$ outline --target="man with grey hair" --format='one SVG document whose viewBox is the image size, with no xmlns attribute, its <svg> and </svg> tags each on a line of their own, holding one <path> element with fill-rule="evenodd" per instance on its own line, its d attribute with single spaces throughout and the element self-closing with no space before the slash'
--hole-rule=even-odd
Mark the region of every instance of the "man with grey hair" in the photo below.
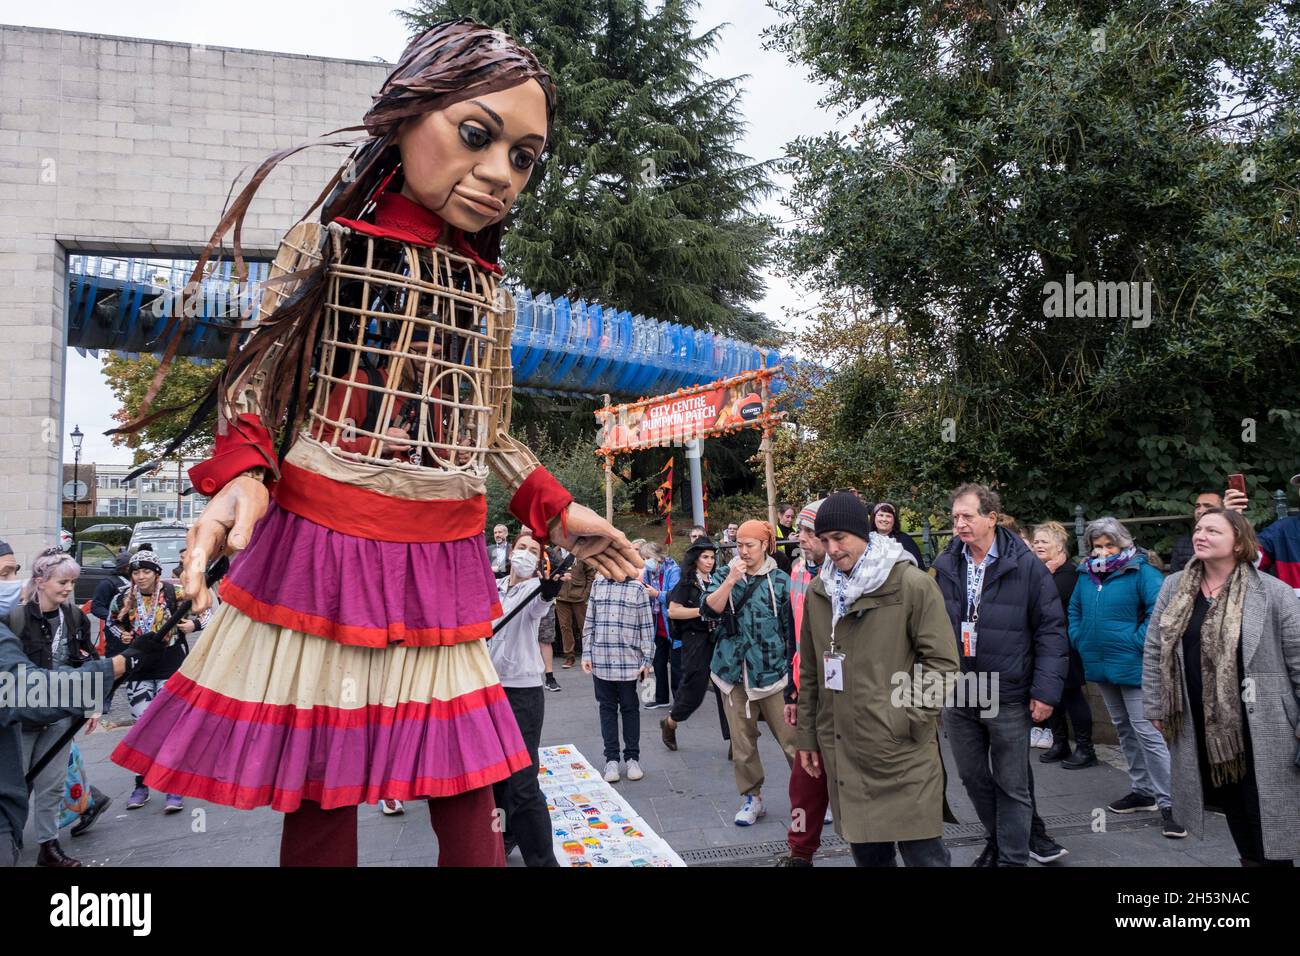
<svg viewBox="0 0 1300 956">
<path fill-rule="evenodd" d="M 945 724 L 963 784 L 991 839 L 976 866 L 1024 866 L 1028 864 L 1033 806 L 1029 761 L 1029 733 L 1032 722 L 1048 718 L 1060 700 L 1068 665 L 1064 615 L 1052 576 L 1018 536 L 998 525 L 1002 505 L 996 492 L 981 484 L 963 484 L 952 493 L 953 540 L 933 566 L 957 642 L 961 673 L 997 693 L 992 705 L 983 709 L 967 699 L 945 710 Z"/>
</svg>

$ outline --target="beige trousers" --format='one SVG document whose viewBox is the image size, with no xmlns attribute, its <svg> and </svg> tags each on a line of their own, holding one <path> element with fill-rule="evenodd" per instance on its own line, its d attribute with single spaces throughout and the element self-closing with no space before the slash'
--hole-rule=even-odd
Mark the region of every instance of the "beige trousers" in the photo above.
<svg viewBox="0 0 1300 956">
<path fill-rule="evenodd" d="M 784 752 L 788 763 L 792 766 L 795 758 L 795 729 L 785 722 L 783 713 L 784 693 L 777 692 L 759 700 L 748 700 L 743 685 L 736 685 L 723 699 L 731 736 L 733 768 L 739 793 L 743 796 L 760 792 L 764 782 L 764 770 L 756 746 L 759 738 L 758 718 L 760 714 L 773 733 Z"/>
</svg>

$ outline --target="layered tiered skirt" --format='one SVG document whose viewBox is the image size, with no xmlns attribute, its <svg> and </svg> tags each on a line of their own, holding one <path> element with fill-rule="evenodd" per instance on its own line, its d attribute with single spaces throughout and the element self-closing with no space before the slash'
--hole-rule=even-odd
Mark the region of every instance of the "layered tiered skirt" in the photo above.
<svg viewBox="0 0 1300 956">
<path fill-rule="evenodd" d="M 147 787 L 244 809 L 267 805 L 288 813 L 308 799 L 327 809 L 388 799 L 452 796 L 502 780 L 531 762 L 483 641 L 500 611 L 498 594 L 481 537 L 445 542 L 404 543 L 356 537 L 320 525 L 273 503 L 220 588 L 222 606 L 183 665 L 112 754 L 115 762 L 143 776 Z"/>
</svg>

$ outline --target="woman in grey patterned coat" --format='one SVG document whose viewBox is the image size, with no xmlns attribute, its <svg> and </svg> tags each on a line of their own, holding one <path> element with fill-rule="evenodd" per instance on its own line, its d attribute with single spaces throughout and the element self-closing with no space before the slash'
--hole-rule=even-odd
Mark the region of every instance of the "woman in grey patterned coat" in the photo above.
<svg viewBox="0 0 1300 956">
<path fill-rule="evenodd" d="M 1224 811 L 1243 866 L 1289 865 L 1300 853 L 1300 768 L 1297 764 L 1300 725 L 1300 603 L 1290 586 L 1253 568 L 1259 547 L 1251 525 L 1237 512 L 1211 508 L 1198 521 L 1192 537 L 1194 556 L 1184 571 L 1171 575 L 1162 587 L 1146 633 L 1143 682 L 1145 716 L 1165 735 L 1170 748 L 1173 799 L 1191 832 L 1201 836 L 1205 806 Z"/>
</svg>

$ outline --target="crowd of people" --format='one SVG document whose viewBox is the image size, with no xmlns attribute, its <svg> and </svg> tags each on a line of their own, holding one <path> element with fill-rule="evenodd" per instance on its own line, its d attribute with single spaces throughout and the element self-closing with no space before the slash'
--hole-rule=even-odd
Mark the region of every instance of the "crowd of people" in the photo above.
<svg viewBox="0 0 1300 956">
<path fill-rule="evenodd" d="M 1205 807 L 1223 811 L 1243 865 L 1287 865 L 1300 851 L 1296 705 L 1300 684 L 1300 518 L 1283 519 L 1258 536 L 1240 512 L 1245 503 L 1210 492 L 1196 496 L 1191 533 L 1176 540 L 1168 573 L 1115 517 L 1088 522 L 1079 559 L 1070 559 L 1072 537 L 1058 521 L 1025 528 L 1005 514 L 995 490 L 965 483 L 951 495 L 953 538 L 929 568 L 894 505 L 840 491 L 803 508 L 781 507 L 776 528 L 759 519 L 727 524 L 716 544 L 696 525 L 680 566 L 655 542 L 634 541 L 646 565 L 640 581 L 613 582 L 595 574 L 578 591 L 565 583 L 581 637 L 565 638 L 564 653 L 578 645 L 584 671 L 592 675 L 603 743 L 605 781 L 640 780 L 640 710 L 670 709 L 658 722 L 663 746 L 677 751 L 681 729 L 713 691 L 740 802 L 733 822 L 748 827 L 764 816 L 767 773 L 756 746 L 763 722 L 787 758 L 791 817 L 785 866 L 811 866 L 828 823 L 845 838 L 858 865 L 948 866 L 942 824 L 953 820 L 945 795 L 948 777 L 939 746 L 940 727 L 950 743 L 955 772 L 987 834 L 975 866 L 1001 867 L 1053 862 L 1069 852 L 1051 837 L 1037 810 L 1030 756 L 1077 772 L 1098 766 L 1088 685 L 1100 696 L 1120 744 L 1130 786 L 1105 807 L 1114 814 L 1158 813 L 1161 834 L 1174 840 L 1203 832 Z"/>
<path fill-rule="evenodd" d="M 777 527 L 757 519 L 726 525 L 717 544 L 697 525 L 680 564 L 654 541 L 633 541 L 644 563 L 640 579 L 612 580 L 560 549 L 498 524 L 487 547 L 502 606 L 487 648 L 531 762 L 493 786 L 507 854 L 517 846 L 527 866 L 556 866 L 549 813 L 537 777 L 547 690 L 559 691 L 551 661 L 591 674 L 607 783 L 641 780 L 641 710 L 665 709 L 658 734 L 667 750 L 679 749 L 679 733 L 712 692 L 737 787 L 736 826 L 751 826 L 764 816 L 767 773 L 757 747 L 763 722 L 786 758 L 791 815 L 783 866 L 812 866 L 826 825 L 834 825 L 861 866 L 947 866 L 948 776 L 938 741 L 941 730 L 949 741 L 955 772 L 987 834 L 975 866 L 1004 867 L 1057 860 L 1069 852 L 1051 837 L 1037 811 L 1029 756 L 1079 772 L 1098 765 L 1087 686 L 1095 687 L 1114 726 L 1129 776 L 1129 789 L 1106 806 L 1113 813 L 1157 813 L 1166 838 L 1203 834 L 1206 809 L 1221 811 L 1244 866 L 1290 865 L 1300 851 L 1300 517 L 1281 518 L 1258 536 L 1244 514 L 1244 495 L 1197 494 L 1191 533 L 1176 540 L 1167 573 L 1119 520 L 1105 516 L 1086 525 L 1079 559 L 1070 559 L 1071 534 L 1054 520 L 1027 529 L 1005 514 L 995 490 L 964 483 L 951 494 L 952 539 L 929 568 L 894 506 L 842 490 L 797 509 L 781 507 Z M 127 664 L 122 651 L 151 639 L 178 607 L 178 595 L 151 550 L 125 557 L 84 609 L 70 600 L 80 567 L 57 547 L 37 556 L 25 581 L 13 550 L 0 541 L 0 660 L 6 668 L 78 668 L 123 677 L 132 717 L 138 719 L 182 662 L 212 611 L 180 620 L 176 638 Z M 84 833 L 113 800 L 88 781 L 75 743 L 59 743 L 75 717 L 71 712 L 15 713 L 4 717 L 0 769 L 13 777 L 56 744 L 62 748 L 30 784 L 30 808 L 42 866 L 79 866 L 59 844 L 60 827 Z M 0 801 L 3 847 L 16 862 L 21 834 L 20 790 L 7 777 Z M 138 776 L 126 808 L 144 807 L 151 793 Z M 401 800 L 379 801 L 384 814 L 403 813 Z M 167 795 L 164 812 L 183 810 L 181 796 Z"/>
</svg>

